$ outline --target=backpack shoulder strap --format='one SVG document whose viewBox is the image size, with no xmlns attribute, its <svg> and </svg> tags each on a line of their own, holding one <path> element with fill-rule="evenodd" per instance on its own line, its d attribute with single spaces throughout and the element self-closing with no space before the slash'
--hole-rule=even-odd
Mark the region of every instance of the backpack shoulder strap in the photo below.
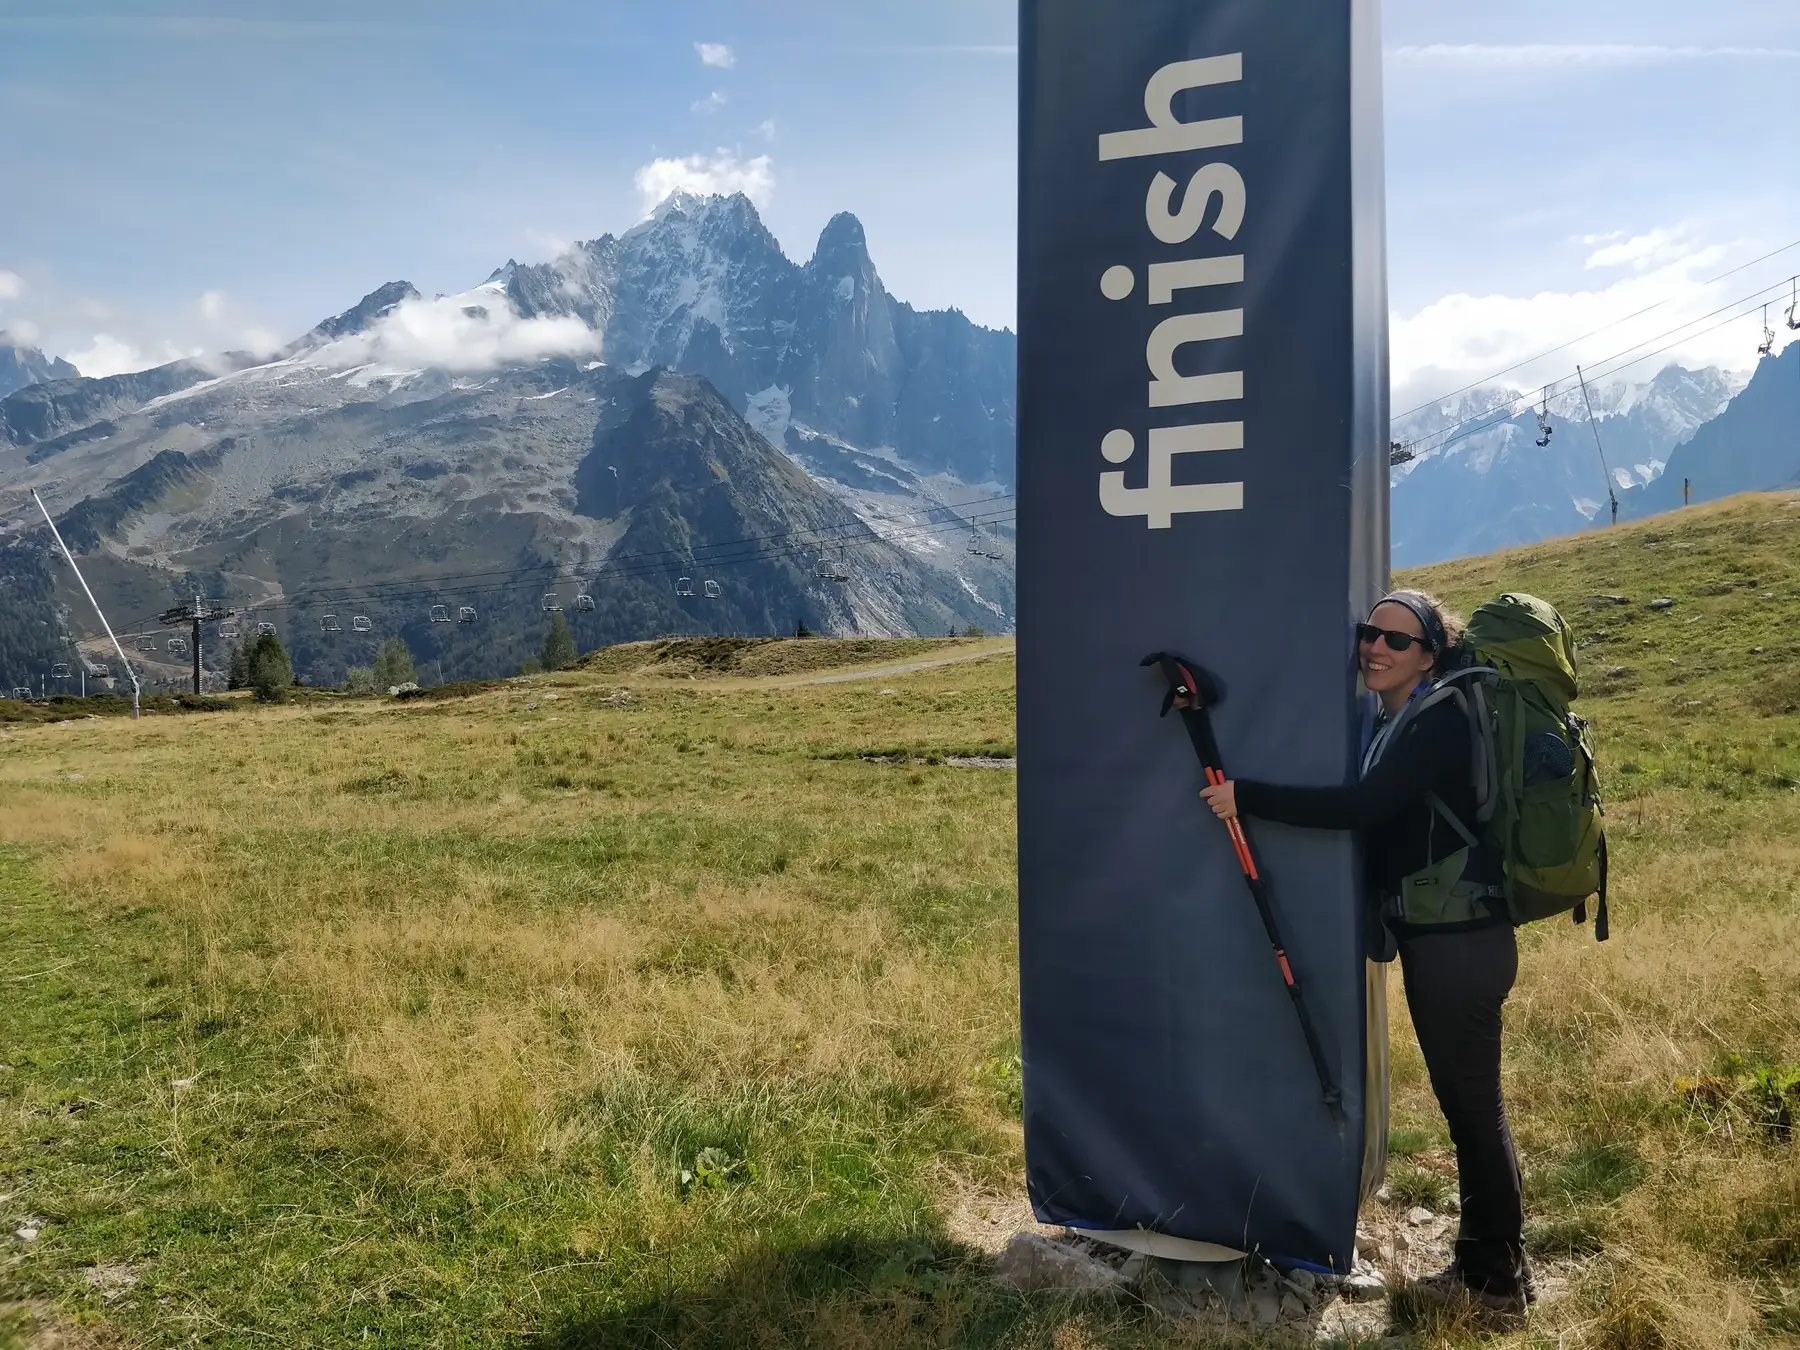
<svg viewBox="0 0 1800 1350">
<path fill-rule="evenodd" d="M 1453 812 L 1435 791 L 1427 791 L 1424 799 L 1453 829 L 1466 845 L 1472 848 L 1479 847 L 1480 841 L 1461 819 Z"/>
</svg>

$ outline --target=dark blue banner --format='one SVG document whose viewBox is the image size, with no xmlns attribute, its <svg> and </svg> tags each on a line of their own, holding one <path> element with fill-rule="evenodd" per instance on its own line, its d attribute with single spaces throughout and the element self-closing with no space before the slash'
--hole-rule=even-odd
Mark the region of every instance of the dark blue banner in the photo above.
<svg viewBox="0 0 1800 1350">
<path fill-rule="evenodd" d="M 1213 720 L 1231 774 L 1288 783 L 1339 784 L 1353 775 L 1360 729 L 1350 633 L 1385 581 L 1387 416 L 1378 23 L 1374 0 L 1025 0 L 1022 10 L 1018 664 L 1021 956 L 1026 1148 L 1030 1194 L 1041 1219 L 1101 1230 L 1138 1229 L 1347 1269 L 1363 1177 L 1379 1167 L 1385 1089 L 1368 1035 L 1383 1013 L 1364 966 L 1358 862 L 1351 837 L 1250 823 L 1331 1072 L 1344 1091 L 1344 1119 L 1334 1120 L 1226 833 L 1197 797 L 1202 773 L 1177 717 L 1157 718 L 1163 683 L 1138 660 L 1156 650 L 1180 650 L 1215 671 L 1227 693 Z"/>
</svg>

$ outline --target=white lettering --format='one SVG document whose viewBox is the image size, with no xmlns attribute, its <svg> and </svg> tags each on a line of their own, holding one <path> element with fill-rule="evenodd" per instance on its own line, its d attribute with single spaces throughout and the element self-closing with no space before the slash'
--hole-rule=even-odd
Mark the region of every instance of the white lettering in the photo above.
<svg viewBox="0 0 1800 1350">
<path fill-rule="evenodd" d="M 1173 462 L 1175 455 L 1244 448 L 1243 424 L 1239 421 L 1154 429 L 1150 433 L 1148 482 L 1144 488 L 1127 488 L 1123 471 L 1100 474 L 1100 498 L 1104 511 L 1116 517 L 1143 517 L 1151 529 L 1170 529 L 1175 514 L 1243 509 L 1243 483 L 1173 484 Z M 1122 443 L 1127 459 L 1136 445 L 1128 433 L 1114 430 L 1103 442 L 1103 453 L 1111 462 L 1122 462 L 1117 453 Z"/>
<path fill-rule="evenodd" d="M 1190 179 L 1179 210 L 1171 212 L 1172 196 L 1177 185 L 1167 174 L 1159 172 L 1151 182 L 1146 198 L 1146 221 L 1153 235 L 1164 244 L 1186 243 L 1199 229 L 1214 195 L 1220 199 L 1220 211 L 1212 227 L 1214 232 L 1227 239 L 1234 239 L 1241 226 L 1246 205 L 1246 193 L 1241 175 L 1229 164 L 1210 163 L 1197 170 Z"/>
<path fill-rule="evenodd" d="M 1243 283 L 1244 279 L 1244 260 L 1242 255 L 1228 256 L 1152 264 L 1148 270 L 1149 301 L 1153 304 L 1166 304 L 1171 302 L 1176 291 L 1200 287 Z"/>
<path fill-rule="evenodd" d="M 1143 518 L 1151 529 L 1169 529 L 1178 514 L 1244 509 L 1243 482 L 1175 484 L 1174 461 L 1177 455 L 1245 449 L 1245 423 L 1236 421 L 1150 429 L 1145 487 L 1127 487 L 1124 468 L 1099 473 L 1099 500 L 1111 516 Z M 1150 127 L 1100 135 L 1099 156 L 1102 161 L 1178 153 L 1243 143 L 1243 118 L 1232 116 L 1184 123 L 1175 116 L 1174 99 L 1186 90 L 1243 80 L 1241 53 L 1174 63 L 1155 71 L 1145 88 L 1144 103 Z M 1169 315 L 1155 325 L 1146 342 L 1149 409 L 1243 400 L 1245 376 L 1241 370 L 1187 375 L 1178 374 L 1175 358 L 1187 344 L 1244 337 L 1245 312 L 1238 308 Z M 1211 229 L 1219 238 L 1235 239 L 1245 221 L 1247 194 L 1241 173 L 1230 164 L 1215 161 L 1192 171 L 1176 208 L 1177 180 L 1161 170 L 1152 177 L 1145 198 L 1145 222 L 1153 238 L 1166 245 L 1185 244 L 1199 232 L 1218 199 Z M 1243 283 L 1247 272 L 1244 254 L 1149 263 L 1145 274 L 1148 305 L 1171 305 L 1181 292 Z M 1119 263 L 1102 270 L 1101 294 L 1111 302 L 1124 302 L 1136 292 L 1138 276 L 1132 267 Z M 1118 427 L 1103 436 L 1099 449 L 1107 464 L 1127 466 L 1139 444 L 1131 431 Z"/>
<path fill-rule="evenodd" d="M 1242 53 L 1173 63 L 1161 68 L 1150 78 L 1145 91 L 1145 110 L 1151 127 L 1103 134 L 1099 138 L 1099 160 L 1108 161 L 1242 144 L 1243 133 L 1242 117 L 1229 117 L 1185 123 L 1177 120 L 1172 107 L 1175 96 L 1188 89 L 1242 81 Z"/>
<path fill-rule="evenodd" d="M 1242 309 L 1171 316 L 1157 325 L 1147 342 L 1146 359 L 1152 379 L 1149 386 L 1149 407 L 1163 407 L 1242 398 L 1242 372 L 1203 375 L 1183 376 L 1177 373 L 1173 359 L 1180 348 L 1190 343 L 1240 337 L 1243 333 L 1243 313 Z"/>
</svg>

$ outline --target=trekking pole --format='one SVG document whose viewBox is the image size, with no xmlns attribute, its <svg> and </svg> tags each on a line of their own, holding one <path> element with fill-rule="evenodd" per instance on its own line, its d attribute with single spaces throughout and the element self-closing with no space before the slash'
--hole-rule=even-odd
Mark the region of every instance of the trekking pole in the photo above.
<svg viewBox="0 0 1800 1350">
<path fill-rule="evenodd" d="M 1326 1107 L 1335 1121 L 1343 1122 L 1342 1095 L 1332 1075 L 1314 1025 L 1286 951 L 1268 889 L 1241 820 L 1235 818 L 1225 822 L 1236 858 L 1259 914 L 1306 1043 Z M 1222 699 L 1220 687 L 1204 669 L 1173 653 L 1157 652 L 1142 659 L 1141 666 L 1157 665 L 1168 683 L 1160 715 L 1166 716 L 1178 698 L 1186 700 L 1180 710 L 1182 722 L 1200 761 L 1208 786 L 1228 781 L 1210 721 L 1210 708 Z"/>
</svg>

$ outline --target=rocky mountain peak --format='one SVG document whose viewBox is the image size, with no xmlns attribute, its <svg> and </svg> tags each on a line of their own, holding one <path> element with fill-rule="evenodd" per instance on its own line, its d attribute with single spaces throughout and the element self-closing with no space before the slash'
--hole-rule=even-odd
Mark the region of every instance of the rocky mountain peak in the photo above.
<svg viewBox="0 0 1800 1350">
<path fill-rule="evenodd" d="M 853 275 L 873 268 L 868 249 L 865 230 L 859 219 L 851 212 L 841 212 L 831 218 L 820 235 L 810 267 L 823 275 Z"/>
<path fill-rule="evenodd" d="M 0 399 L 28 385 L 79 377 L 80 373 L 76 367 L 63 359 L 50 357 L 37 348 L 18 344 L 5 330 L 0 330 Z"/>
<path fill-rule="evenodd" d="M 387 283 L 366 295 L 355 306 L 322 321 L 289 349 L 296 350 L 319 345 L 354 333 L 363 332 L 406 300 L 421 298 L 420 292 L 407 281 L 397 280 Z"/>
</svg>

